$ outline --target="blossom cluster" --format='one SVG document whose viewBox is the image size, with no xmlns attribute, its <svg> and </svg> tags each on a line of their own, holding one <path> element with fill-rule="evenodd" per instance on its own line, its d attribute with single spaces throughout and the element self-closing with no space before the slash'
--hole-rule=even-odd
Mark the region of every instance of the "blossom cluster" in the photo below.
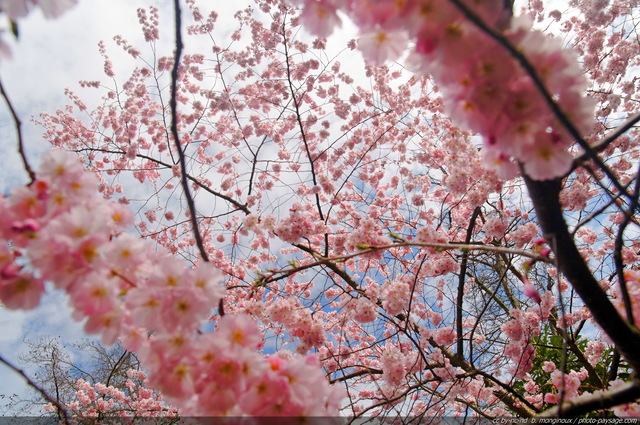
<svg viewBox="0 0 640 425">
<path fill-rule="evenodd" d="M 629 298 L 633 317 L 637 320 L 640 316 L 640 270 L 626 270 L 624 273 L 626 288 Z M 618 285 L 614 286 L 613 292 L 614 298 L 614 304 L 619 311 L 623 314 L 626 314 L 625 311 L 622 289 L 619 282 Z"/>
<path fill-rule="evenodd" d="M 416 242 L 421 243 L 444 243 L 448 242 L 444 232 L 437 230 L 430 226 L 421 226 L 416 231 L 415 238 Z"/>
<path fill-rule="evenodd" d="M 499 239 L 504 236 L 505 232 L 507 228 L 507 224 L 501 217 L 497 216 L 488 218 L 483 225 L 482 229 L 485 233 L 490 242 L 494 238 Z"/>
<path fill-rule="evenodd" d="M 574 398 L 579 395 L 579 389 L 581 382 L 587 378 L 587 372 L 583 368 L 579 371 L 572 370 L 568 373 L 564 373 L 558 369 L 552 370 L 550 377 L 552 383 L 558 391 L 564 391 L 564 398 L 567 400 Z M 553 398 L 546 397 L 546 402 L 553 402 Z"/>
<path fill-rule="evenodd" d="M 176 409 L 165 404 L 162 395 L 157 393 L 142 385 L 134 383 L 133 379 L 142 382 L 147 378 L 145 372 L 132 369 L 127 371 L 128 378 L 125 383 L 126 388 L 118 388 L 100 383 L 92 384 L 80 378 L 75 384 L 75 400 L 65 404 L 65 408 L 75 417 L 159 417 L 175 417 L 179 414 Z M 55 412 L 56 407 L 51 404 L 44 407 L 46 412 Z"/>
<path fill-rule="evenodd" d="M 361 323 L 367 323 L 375 321 L 378 316 L 378 306 L 373 302 L 369 299 L 365 297 L 361 297 L 353 300 L 349 303 L 349 307 L 352 313 L 354 320 Z"/>
<path fill-rule="evenodd" d="M 296 351 L 301 354 L 307 353 L 310 349 L 319 347 L 325 342 L 326 338 L 324 330 L 320 321 L 314 320 L 309 309 L 303 307 L 298 299 L 287 299 L 279 298 L 267 308 L 266 312 L 272 322 L 283 324 L 291 336 L 298 338 L 300 343 L 296 348 Z"/>
<path fill-rule="evenodd" d="M 301 238 L 321 233 L 325 230 L 325 226 L 315 218 L 313 218 L 313 213 L 306 211 L 303 207 L 298 204 L 294 204 L 290 210 L 290 215 L 286 218 L 278 222 L 274 229 L 274 231 L 281 240 L 294 244 L 299 242 Z"/>
<path fill-rule="evenodd" d="M 319 415 L 336 411 L 340 393 L 333 390 L 326 380 L 315 357 L 262 355 L 257 351 L 262 342 L 262 334 L 255 320 L 243 313 L 218 319 L 215 332 L 202 333 L 201 327 L 223 295 L 220 273 L 206 262 L 189 269 L 177 258 L 164 249 L 156 249 L 153 243 L 123 232 L 132 224 L 132 215 L 124 206 L 106 200 L 99 195 L 97 178 L 84 170 L 75 154 L 54 149 L 44 155 L 37 180 L 28 186 L 15 188 L 9 196 L 0 198 L 0 212 L 5 218 L 0 225 L 0 299 L 7 308 L 27 309 L 36 307 L 48 281 L 68 293 L 75 320 L 84 320 L 87 333 L 101 333 L 103 342 L 112 344 L 118 337 L 127 350 L 136 351 L 149 374 L 149 385 L 169 398 L 184 414 L 223 415 L 293 415 L 298 416 Z"/>
<path fill-rule="evenodd" d="M 521 379 L 533 368 L 533 361 L 535 354 L 535 347 L 529 343 L 533 338 L 540 335 L 540 316 L 536 313 L 532 311 L 523 311 L 519 309 L 512 309 L 510 312 L 512 319 L 502 325 L 501 329 L 506 335 L 509 342 L 505 347 L 504 354 L 508 357 L 512 359 L 516 366 L 513 371 L 515 377 Z"/>
<path fill-rule="evenodd" d="M 385 348 L 381 355 L 380 362 L 383 372 L 383 380 L 391 387 L 398 387 L 404 380 L 407 370 L 408 357 L 400 351 L 399 347 L 391 346 Z"/>
<path fill-rule="evenodd" d="M 383 235 L 382 229 L 371 219 L 365 219 L 360 221 L 358 227 L 346 237 L 345 246 L 348 250 L 353 251 L 358 248 L 362 249 L 366 249 L 371 246 L 380 246 L 387 245 L 391 242 L 389 238 Z M 379 251 L 375 251 L 366 255 L 377 258 L 381 258 L 383 252 Z"/>
<path fill-rule="evenodd" d="M 383 287 L 382 294 L 382 307 L 391 315 L 396 315 L 400 314 L 408 309 L 411 296 L 412 289 L 410 285 L 406 280 L 398 279 L 386 281 Z"/>
<path fill-rule="evenodd" d="M 512 58 L 509 52 L 488 36 L 474 23 L 466 19 L 462 11 L 450 2 L 438 0 L 384 1 L 358 0 L 349 1 L 329 0 L 305 0 L 301 18 L 308 30 L 318 36 L 327 36 L 339 23 L 338 10 L 345 12 L 360 29 L 359 47 L 366 59 L 376 65 L 401 58 L 412 41 L 407 63 L 417 72 L 426 72 L 432 75 L 441 89 L 448 113 L 456 123 L 484 136 L 484 162 L 505 178 L 515 177 L 518 163 L 523 164 L 524 172 L 533 179 L 544 180 L 564 175 L 570 170 L 573 158 L 567 150 L 574 141 L 549 108 L 531 76 Z M 593 103 L 582 94 L 586 85 L 575 54 L 563 47 L 560 40 L 552 39 L 532 29 L 529 21 L 523 17 L 513 18 L 502 0 L 489 0 L 481 2 L 464 2 L 469 11 L 500 34 L 528 59 L 542 83 L 566 116 L 580 132 L 588 132 L 594 124 Z"/>
</svg>

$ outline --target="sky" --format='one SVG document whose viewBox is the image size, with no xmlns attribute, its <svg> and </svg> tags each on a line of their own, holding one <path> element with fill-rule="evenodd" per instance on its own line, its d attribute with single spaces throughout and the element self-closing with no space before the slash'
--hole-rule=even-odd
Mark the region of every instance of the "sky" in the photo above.
<svg viewBox="0 0 640 425">
<path fill-rule="evenodd" d="M 46 20 L 38 9 L 18 22 L 19 40 L 15 41 L 7 30 L 0 36 L 11 45 L 13 58 L 0 60 L 0 78 L 16 111 L 23 122 L 23 133 L 31 166 L 37 168 L 39 154 L 49 148 L 48 143 L 42 139 L 42 130 L 32 123 L 31 119 L 44 111 L 52 112 L 68 103 L 63 91 L 68 87 L 75 91 L 85 100 L 98 102 L 100 94 L 97 90 L 81 89 L 78 84 L 78 80 L 95 80 L 103 77 L 103 60 L 99 54 L 97 45 L 100 40 L 105 40 L 111 52 L 117 53 L 112 37 L 117 34 L 121 34 L 139 46 L 143 40 L 136 13 L 137 8 L 155 5 L 162 9 L 170 6 L 170 2 L 163 0 L 80 0 L 79 4 L 55 20 Z M 66 309 L 66 297 L 61 293 L 48 293 L 39 307 L 32 311 L 8 311 L 0 306 L 0 355 L 21 368 L 17 355 L 26 350 L 23 339 L 36 340 L 43 336 L 61 336 L 63 341 L 71 342 L 83 339 L 82 325 L 74 321 Z M 27 175 L 16 152 L 17 143 L 13 123 L 3 102 L 0 106 L 0 187 L 5 194 L 13 187 L 27 182 Z M 13 394 L 24 395 L 27 388 L 22 378 L 5 366 L 0 364 L 0 414 L 6 414 L 6 398 Z M 4 14 L 0 20 L 0 26 L 7 28 Z"/>
</svg>

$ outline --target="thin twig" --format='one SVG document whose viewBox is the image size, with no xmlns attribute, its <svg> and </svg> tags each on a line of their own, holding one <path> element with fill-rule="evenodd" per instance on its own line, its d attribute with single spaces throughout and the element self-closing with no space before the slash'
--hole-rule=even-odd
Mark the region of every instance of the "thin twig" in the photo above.
<svg viewBox="0 0 640 425">
<path fill-rule="evenodd" d="M 625 122 L 616 128 L 613 132 L 608 135 L 601 141 L 595 145 L 591 147 L 594 152 L 600 152 L 607 148 L 610 144 L 627 131 L 635 126 L 640 120 L 640 113 L 639 113 L 629 118 L 626 122 Z M 589 158 L 587 154 L 583 154 L 577 158 L 577 161 L 583 162 L 588 160 Z"/>
<path fill-rule="evenodd" d="M 293 102 L 296 114 L 296 118 L 301 134 L 301 136 L 305 149 L 310 166 L 311 175 L 314 186 L 317 186 L 317 181 L 314 163 L 314 159 L 312 156 L 309 146 L 306 133 L 302 119 L 300 108 L 301 105 L 296 96 L 296 92 L 294 88 L 291 73 L 291 68 L 290 59 L 287 42 L 287 37 L 284 20 L 283 19 L 282 31 L 286 69 L 287 79 Z M 316 203 L 319 214 L 320 220 L 324 221 L 325 220 L 321 205 L 319 194 L 315 194 Z"/>
<path fill-rule="evenodd" d="M 0 79 L 0 93 L 5 101 L 8 107 L 13 119 L 17 135 L 18 143 L 18 152 L 22 160 L 25 171 L 28 173 L 30 180 L 30 184 L 36 180 L 36 176 L 27 159 L 25 150 L 24 143 L 21 126 L 22 124 L 8 96 Z"/>
</svg>

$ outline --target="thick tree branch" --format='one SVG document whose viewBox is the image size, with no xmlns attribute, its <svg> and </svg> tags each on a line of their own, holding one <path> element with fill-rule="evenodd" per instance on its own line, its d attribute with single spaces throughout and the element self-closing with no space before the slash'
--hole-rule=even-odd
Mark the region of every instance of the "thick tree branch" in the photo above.
<svg viewBox="0 0 640 425">
<path fill-rule="evenodd" d="M 587 307 L 598 324 L 615 344 L 622 355 L 636 371 L 640 371 L 640 331 L 623 319 L 610 301 L 607 295 L 593 275 L 582 257 L 569 233 L 567 226 L 564 220 L 559 199 L 559 195 L 561 188 L 561 180 L 557 179 L 546 181 L 534 181 L 524 175 L 525 182 L 534 205 L 537 217 L 545 238 L 554 251 L 557 261 L 559 272 L 563 274 L 572 285 Z"/>
<path fill-rule="evenodd" d="M 635 380 L 621 386 L 599 393 L 585 395 L 565 402 L 560 406 L 556 406 L 541 413 L 538 417 L 558 417 L 561 413 L 563 417 L 577 417 L 595 410 L 608 409 L 623 404 L 633 402 L 640 398 L 640 382 Z"/>
<path fill-rule="evenodd" d="M 633 313 L 631 298 L 627 287 L 626 278 L 624 274 L 623 252 L 624 244 L 624 233 L 627 227 L 634 218 L 634 212 L 638 206 L 638 199 L 640 196 L 640 174 L 637 174 L 636 176 L 633 194 L 634 198 L 630 204 L 628 210 L 624 211 L 624 218 L 616 234 L 614 252 L 614 261 L 618 278 L 626 315 L 627 319 L 631 325 L 635 325 L 635 320 Z"/>
</svg>

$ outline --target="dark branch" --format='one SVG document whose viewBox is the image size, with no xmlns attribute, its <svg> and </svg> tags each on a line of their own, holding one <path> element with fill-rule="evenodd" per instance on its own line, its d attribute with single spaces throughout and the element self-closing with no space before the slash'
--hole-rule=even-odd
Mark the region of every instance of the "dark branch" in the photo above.
<svg viewBox="0 0 640 425">
<path fill-rule="evenodd" d="M 467 270 L 469 251 L 463 251 L 460 267 L 457 296 L 456 305 L 456 323 L 457 345 L 457 354 L 462 360 L 464 351 L 463 326 L 463 304 L 465 279 Z M 465 244 L 470 244 L 476 221 L 481 211 L 480 207 L 476 207 L 471 217 L 465 238 Z"/>
<path fill-rule="evenodd" d="M 317 186 L 317 182 L 314 163 L 309 147 L 309 143 L 307 139 L 306 134 L 302 120 L 300 108 L 300 104 L 296 96 L 296 93 L 294 89 L 291 73 L 290 58 L 288 50 L 286 31 L 283 24 L 284 49 L 287 77 L 288 83 L 295 109 L 297 122 L 301 132 L 301 136 L 311 169 L 311 175 L 314 186 Z M 319 195 L 317 192 L 315 196 L 317 207 L 319 214 L 320 220 L 324 221 L 325 220 L 320 201 Z"/>
<path fill-rule="evenodd" d="M 612 133 L 608 135 L 601 141 L 596 145 L 592 146 L 592 150 L 596 152 L 600 152 L 607 148 L 610 144 L 627 131 L 636 125 L 640 120 L 640 112 L 630 118 L 625 122 L 621 125 L 616 128 Z M 576 159 L 581 162 L 583 161 L 587 161 L 589 158 L 587 154 L 584 154 Z"/>
<path fill-rule="evenodd" d="M 190 191 L 187 175 L 187 171 L 185 154 L 181 144 L 178 131 L 177 102 L 177 87 L 179 76 L 179 69 L 183 46 L 181 34 L 181 13 L 179 0 L 174 0 L 175 22 L 175 37 L 176 47 L 173 66 L 171 73 L 171 94 L 170 105 L 172 122 L 171 123 L 171 133 L 173 137 L 179 157 L 179 161 L 181 170 L 181 181 L 184 193 L 190 213 L 190 217 L 194 235 L 199 252 L 204 261 L 209 261 L 208 257 L 199 228 L 195 203 Z"/>
<path fill-rule="evenodd" d="M 593 317 L 616 345 L 620 352 L 635 370 L 640 370 L 640 331 L 623 319 L 615 308 L 581 256 L 569 232 L 563 216 L 559 198 L 561 187 L 561 180 L 536 181 L 524 176 L 535 210 L 545 238 L 554 251 L 558 265 L 558 270 L 567 278 L 590 311 Z"/>
<path fill-rule="evenodd" d="M 33 170 L 30 166 L 27 159 L 26 154 L 24 147 L 24 143 L 23 139 L 21 126 L 22 124 L 5 90 L 0 79 L 0 93 L 5 101 L 10 112 L 12 116 L 17 135 L 18 143 L 18 152 L 22 160 L 25 169 L 29 176 L 31 183 L 36 180 L 36 176 Z"/>
<path fill-rule="evenodd" d="M 637 380 L 601 393 L 590 394 L 567 401 L 560 406 L 556 406 L 541 413 L 538 417 L 558 417 L 561 411 L 563 417 L 575 417 L 597 410 L 607 409 L 621 404 L 633 402 L 640 398 L 640 384 Z"/>
</svg>

